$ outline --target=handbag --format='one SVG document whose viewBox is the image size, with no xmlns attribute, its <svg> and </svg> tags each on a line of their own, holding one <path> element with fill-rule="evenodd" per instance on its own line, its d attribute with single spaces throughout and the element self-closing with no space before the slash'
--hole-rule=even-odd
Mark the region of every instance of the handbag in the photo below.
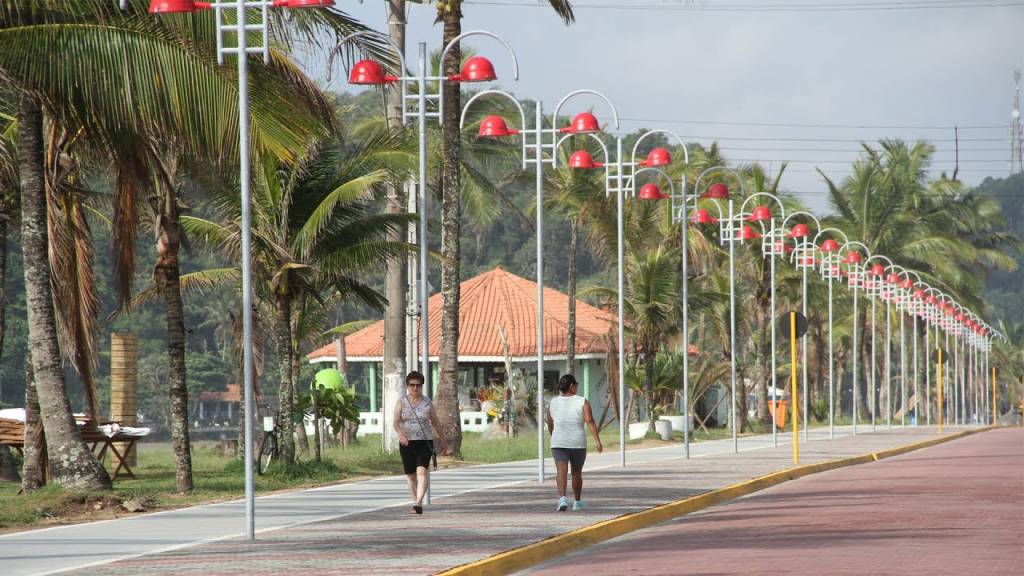
<svg viewBox="0 0 1024 576">
<path fill-rule="evenodd" d="M 422 421 L 417 414 L 415 409 L 411 404 L 411 403 L 406 396 L 405 399 L 425 438 L 428 436 L 423 426 Z M 427 441 L 431 454 L 431 458 L 435 471 L 438 468 L 436 450 L 432 439 Z"/>
</svg>

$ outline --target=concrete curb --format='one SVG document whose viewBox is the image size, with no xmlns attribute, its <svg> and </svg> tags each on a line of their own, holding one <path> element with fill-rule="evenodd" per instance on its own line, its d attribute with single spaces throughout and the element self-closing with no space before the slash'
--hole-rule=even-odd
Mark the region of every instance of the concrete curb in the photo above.
<svg viewBox="0 0 1024 576">
<path fill-rule="evenodd" d="M 584 548 L 609 539 L 750 494 L 784 482 L 824 471 L 875 461 L 943 443 L 995 428 L 987 427 L 956 433 L 906 445 L 852 457 L 793 467 L 641 511 L 623 515 L 476 561 L 437 573 L 437 576 L 497 576 L 512 573 L 578 549 Z"/>
</svg>

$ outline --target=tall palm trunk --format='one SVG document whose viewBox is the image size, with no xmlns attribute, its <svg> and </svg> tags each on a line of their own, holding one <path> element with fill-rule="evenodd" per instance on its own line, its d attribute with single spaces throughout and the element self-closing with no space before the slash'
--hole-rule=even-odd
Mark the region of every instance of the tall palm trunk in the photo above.
<svg viewBox="0 0 1024 576">
<path fill-rule="evenodd" d="M 154 272 L 154 279 L 163 297 L 166 310 L 169 396 L 171 412 L 170 429 L 175 462 L 176 489 L 180 493 L 190 492 L 193 488 L 191 455 L 188 422 L 188 394 L 185 356 L 186 342 L 182 297 L 180 287 L 180 268 L 179 253 L 181 238 L 176 192 L 173 186 L 167 186 L 162 199 L 158 220 L 157 241 L 158 258 Z"/>
<path fill-rule="evenodd" d="M 18 160 L 22 200 L 22 239 L 29 338 L 31 358 L 50 464 L 51 476 L 55 482 L 68 488 L 92 490 L 110 490 L 111 482 L 109 476 L 87 447 L 75 422 L 67 394 L 58 342 L 48 253 L 47 210 L 43 168 L 42 108 L 34 96 L 22 95 L 18 113 Z"/>
<path fill-rule="evenodd" d="M 461 212 L 460 189 L 460 149 L 459 116 L 461 105 L 459 83 L 448 82 L 443 87 L 446 106 L 442 113 L 442 272 L 441 276 L 442 308 L 440 354 L 440 378 L 434 396 L 442 432 L 447 441 L 445 455 L 459 456 L 462 438 L 457 395 L 460 283 L 460 224 Z M 449 0 L 443 14 L 443 42 L 445 46 L 461 33 L 461 9 L 459 0 Z M 445 76 L 457 74 L 462 50 L 456 44 L 449 52 L 443 66 Z"/>
<path fill-rule="evenodd" d="M 7 264 L 7 241 L 9 221 L 10 216 L 8 212 L 8 209 L 3 200 L 2 191 L 0 191 L 0 361 L 3 357 L 5 324 L 5 313 L 6 295 L 5 291 Z M 2 397 L 0 397 L 0 402 L 2 402 Z"/>
<path fill-rule="evenodd" d="M 45 468 L 46 456 L 45 441 L 39 413 L 39 406 L 30 358 L 26 363 L 26 391 L 25 406 L 26 412 L 24 446 L 21 489 L 27 493 L 41 487 L 45 484 Z"/>
<path fill-rule="evenodd" d="M 286 294 L 276 294 L 274 298 L 275 310 L 274 329 L 277 346 L 277 352 L 279 371 L 281 380 L 279 386 L 279 408 L 277 428 L 280 432 L 280 454 L 282 462 L 289 463 L 294 462 L 295 454 L 295 448 L 293 436 L 292 414 L 293 408 L 292 367 L 291 304 L 290 296 Z"/>
<path fill-rule="evenodd" d="M 868 331 L 869 324 L 868 319 L 868 310 L 860 311 L 862 319 L 857 319 L 858 328 L 860 332 L 859 346 L 860 350 L 854 352 L 860 354 L 860 373 L 858 377 L 859 392 L 858 405 L 857 409 L 859 413 L 859 417 L 868 418 L 870 413 L 869 408 L 870 404 L 869 399 L 871 392 L 870 382 L 871 374 L 870 339 L 871 335 Z M 865 308 L 870 307 L 865 304 Z"/>
<path fill-rule="evenodd" d="M 383 390 L 381 408 L 383 413 L 384 449 L 390 452 L 397 450 L 397 435 L 393 428 L 393 407 L 404 391 L 404 379 L 406 371 L 406 348 L 407 342 L 406 323 L 408 279 L 405 256 L 392 256 L 386 263 L 385 290 L 387 301 L 385 312 L 385 335 L 383 362 Z M 405 49 L 405 0 L 388 0 L 388 18 L 389 36 L 395 46 L 404 53 Z M 389 128 L 398 130 L 401 126 L 402 108 L 401 90 L 389 90 L 386 95 L 386 116 Z M 386 190 L 386 211 L 391 214 L 401 214 L 407 212 L 407 200 L 403 187 L 389 184 Z M 407 227 L 402 225 L 390 229 L 386 241 L 399 243 L 406 241 Z"/>
<path fill-rule="evenodd" d="M 763 327 L 759 334 L 760 340 L 759 346 L 761 351 L 760 358 L 766 377 L 761 379 L 761 384 L 755 385 L 756 407 L 756 420 L 764 426 L 771 426 L 773 421 L 768 406 L 768 392 L 769 386 L 775 387 L 775 374 L 771 372 L 772 356 L 776 351 L 772 349 L 772 332 L 775 328 L 774 320 L 771 316 L 771 272 L 770 263 L 762 265 L 761 276 L 756 295 L 757 309 L 759 325 Z"/>
<path fill-rule="evenodd" d="M 579 218 L 575 217 L 570 220 L 570 235 L 569 254 L 567 286 L 568 296 L 567 345 L 567 354 L 566 373 L 574 374 L 575 362 L 576 320 L 577 250 L 580 223 Z"/>
</svg>

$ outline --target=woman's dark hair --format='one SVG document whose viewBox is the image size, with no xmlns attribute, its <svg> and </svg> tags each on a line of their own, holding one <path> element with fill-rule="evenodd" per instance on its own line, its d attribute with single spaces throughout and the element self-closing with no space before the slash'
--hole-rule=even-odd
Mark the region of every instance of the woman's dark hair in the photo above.
<svg viewBox="0 0 1024 576">
<path fill-rule="evenodd" d="M 418 381 L 421 385 L 425 383 L 425 378 L 423 374 L 415 370 L 408 373 L 405 379 L 407 385 L 414 381 Z"/>
<path fill-rule="evenodd" d="M 558 383 L 558 389 L 560 393 L 568 392 L 572 387 L 578 383 L 572 374 L 564 374 L 560 379 Z"/>
</svg>

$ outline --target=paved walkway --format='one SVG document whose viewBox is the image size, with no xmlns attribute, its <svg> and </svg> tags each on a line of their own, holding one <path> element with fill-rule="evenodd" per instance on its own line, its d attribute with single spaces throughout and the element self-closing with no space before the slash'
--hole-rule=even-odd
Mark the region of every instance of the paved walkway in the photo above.
<svg viewBox="0 0 1024 576">
<path fill-rule="evenodd" d="M 728 574 L 792 576 L 894 574 L 905 576 L 947 574 L 1024 574 L 1024 428 L 996 430 L 873 463 L 811 475 L 729 503 L 590 547 L 526 573 L 541 576 L 585 574 L 589 576 L 640 574 L 647 576 L 687 574 Z"/>
<path fill-rule="evenodd" d="M 421 518 L 406 515 L 408 496 L 404 477 L 391 477 L 262 497 L 257 500 L 257 543 L 239 541 L 245 523 L 241 501 L 189 508 L 115 520 L 0 536 L 0 562 L 5 576 L 77 571 L 88 565 L 104 564 L 104 574 L 265 574 L 315 570 L 319 574 L 428 574 L 576 528 L 790 466 L 789 435 L 779 434 L 780 447 L 772 449 L 770 436 L 741 437 L 739 454 L 734 454 L 731 439 L 692 444 L 692 460 L 683 460 L 681 445 L 627 452 L 628 468 L 618 468 L 618 453 L 592 454 L 588 460 L 585 493 L 588 509 L 582 513 L 554 514 L 553 482 L 535 483 L 536 460 L 444 470 L 434 474 L 434 503 Z M 933 437 L 936 430 L 925 427 L 879 427 L 877 433 L 862 425 L 858 436 L 848 436 L 849 429 L 837 428 L 835 439 L 829 441 L 827 429 L 815 429 L 801 451 L 803 464 L 868 452 Z"/>
</svg>

